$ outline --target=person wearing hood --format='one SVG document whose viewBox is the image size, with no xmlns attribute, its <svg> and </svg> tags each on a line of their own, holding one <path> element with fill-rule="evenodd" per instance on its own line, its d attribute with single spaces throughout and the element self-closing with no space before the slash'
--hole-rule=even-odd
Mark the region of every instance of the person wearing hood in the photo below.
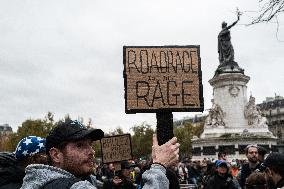
<svg viewBox="0 0 284 189">
<path fill-rule="evenodd" d="M 226 161 L 222 160 L 218 160 L 215 162 L 216 166 L 216 174 L 209 178 L 209 179 L 205 187 L 205 189 L 238 189 L 238 188 L 233 181 L 232 177 L 228 174 L 229 169 L 228 164 Z"/>
<path fill-rule="evenodd" d="M 97 187 L 90 182 L 90 176 L 93 172 L 95 152 L 92 148 L 92 142 L 104 138 L 104 133 L 101 129 L 86 128 L 84 125 L 77 121 L 69 120 L 58 124 L 49 134 L 46 139 L 46 150 L 49 160 L 49 165 L 38 165 L 40 164 L 31 165 L 26 168 L 26 172 L 21 189 L 51 189 L 58 188 L 63 189 L 67 188 L 74 189 L 96 189 Z M 166 177 L 166 167 L 170 166 L 178 161 L 179 145 L 175 137 L 163 145 L 159 146 L 157 141 L 157 137 L 154 134 L 153 139 L 152 156 L 153 162 L 151 169 L 143 174 L 143 178 L 146 182 L 144 189 L 148 189 L 153 188 L 157 189 L 161 188 L 166 189 L 168 188 L 169 182 Z"/>
</svg>

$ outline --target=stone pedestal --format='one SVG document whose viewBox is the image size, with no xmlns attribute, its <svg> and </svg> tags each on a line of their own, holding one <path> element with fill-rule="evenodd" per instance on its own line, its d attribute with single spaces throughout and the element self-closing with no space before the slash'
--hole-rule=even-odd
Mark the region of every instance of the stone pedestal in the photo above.
<svg viewBox="0 0 284 189">
<path fill-rule="evenodd" d="M 227 67 L 218 68 L 214 77 L 209 82 L 213 89 L 213 94 L 212 107 L 210 110 L 204 126 L 204 130 L 199 139 L 195 137 L 192 141 L 193 153 L 193 159 L 203 158 L 206 157 L 210 158 L 214 157 L 216 160 L 218 151 L 230 151 L 228 154 L 235 158 L 242 158 L 243 154 L 239 152 L 248 144 L 256 144 L 263 145 L 271 151 L 276 143 L 276 139 L 268 129 L 265 119 L 259 113 L 254 101 L 254 97 L 250 97 L 250 101 L 248 101 L 247 94 L 247 84 L 251 77 L 245 75 L 242 68 L 235 66 L 225 66 Z"/>
<path fill-rule="evenodd" d="M 260 136 L 252 134 L 251 135 L 235 134 L 227 134 L 220 137 L 196 138 L 192 139 L 193 151 L 193 155 L 192 160 L 203 160 L 204 158 L 215 159 L 215 161 L 218 157 L 218 152 L 223 151 L 221 152 L 226 152 L 228 160 L 230 161 L 234 159 L 246 159 L 244 150 L 247 145 L 252 144 L 256 144 L 261 146 L 265 148 L 270 151 L 273 151 L 277 149 L 276 144 L 276 139 L 272 137 L 268 136 Z"/>
<path fill-rule="evenodd" d="M 225 113 L 224 120 L 226 128 L 235 128 L 233 129 L 242 128 L 247 126 L 247 121 L 244 116 L 243 111 L 244 113 L 244 108 L 247 102 L 247 87 L 246 85 L 251 78 L 243 74 L 237 73 L 229 73 L 227 74 L 220 75 L 209 80 L 210 85 L 213 86 L 213 97 L 215 102 L 220 105 L 222 109 Z"/>
</svg>

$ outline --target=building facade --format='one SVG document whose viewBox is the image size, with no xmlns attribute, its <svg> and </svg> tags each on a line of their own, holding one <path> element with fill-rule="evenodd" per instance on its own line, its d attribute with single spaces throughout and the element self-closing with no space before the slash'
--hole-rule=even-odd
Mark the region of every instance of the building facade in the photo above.
<svg viewBox="0 0 284 189">
<path fill-rule="evenodd" d="M 10 124 L 2 124 L 4 125 L 0 125 L 0 151 L 6 151 L 4 147 L 3 149 L 3 145 L 7 142 L 6 141 L 9 137 L 9 135 L 13 133 L 12 129 L 13 128 L 8 125 Z"/>
<path fill-rule="evenodd" d="M 0 125 L 0 135 L 5 135 L 10 134 L 14 131 L 12 131 L 12 127 L 8 125 L 10 124 L 2 124 L 4 125 Z"/>
<path fill-rule="evenodd" d="M 263 103 L 257 105 L 259 106 L 262 113 L 267 119 L 269 129 L 273 134 L 275 136 L 278 138 L 277 143 L 278 148 L 279 152 L 284 153 L 284 97 L 275 95 L 275 97 L 267 97 L 265 101 L 263 101 Z"/>
</svg>

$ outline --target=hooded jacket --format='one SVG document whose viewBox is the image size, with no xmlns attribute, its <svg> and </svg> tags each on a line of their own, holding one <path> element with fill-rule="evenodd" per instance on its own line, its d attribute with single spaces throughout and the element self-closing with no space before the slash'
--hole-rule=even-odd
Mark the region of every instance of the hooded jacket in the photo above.
<svg viewBox="0 0 284 189">
<path fill-rule="evenodd" d="M 46 185 L 54 180 L 64 178 L 77 179 L 74 175 L 62 169 L 55 167 L 47 165 L 39 164 L 35 164 L 27 166 L 26 171 L 26 175 L 25 175 L 21 189 L 40 189 Z M 153 164 L 151 167 L 151 169 L 145 172 L 142 177 L 145 182 L 143 189 L 169 189 L 169 182 L 166 177 L 166 169 L 159 165 Z M 78 181 L 72 185 L 70 189 L 96 189 L 96 187 L 87 181 Z"/>
</svg>

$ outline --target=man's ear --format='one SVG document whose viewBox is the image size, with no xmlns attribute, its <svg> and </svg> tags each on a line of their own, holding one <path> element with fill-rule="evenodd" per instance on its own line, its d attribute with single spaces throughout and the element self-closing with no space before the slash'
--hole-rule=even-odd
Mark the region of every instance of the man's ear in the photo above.
<svg viewBox="0 0 284 189">
<path fill-rule="evenodd" d="M 58 149 L 53 147 L 53 149 L 52 147 L 49 151 L 49 153 L 53 164 L 58 165 L 60 165 L 63 161 L 63 153 Z"/>
</svg>

